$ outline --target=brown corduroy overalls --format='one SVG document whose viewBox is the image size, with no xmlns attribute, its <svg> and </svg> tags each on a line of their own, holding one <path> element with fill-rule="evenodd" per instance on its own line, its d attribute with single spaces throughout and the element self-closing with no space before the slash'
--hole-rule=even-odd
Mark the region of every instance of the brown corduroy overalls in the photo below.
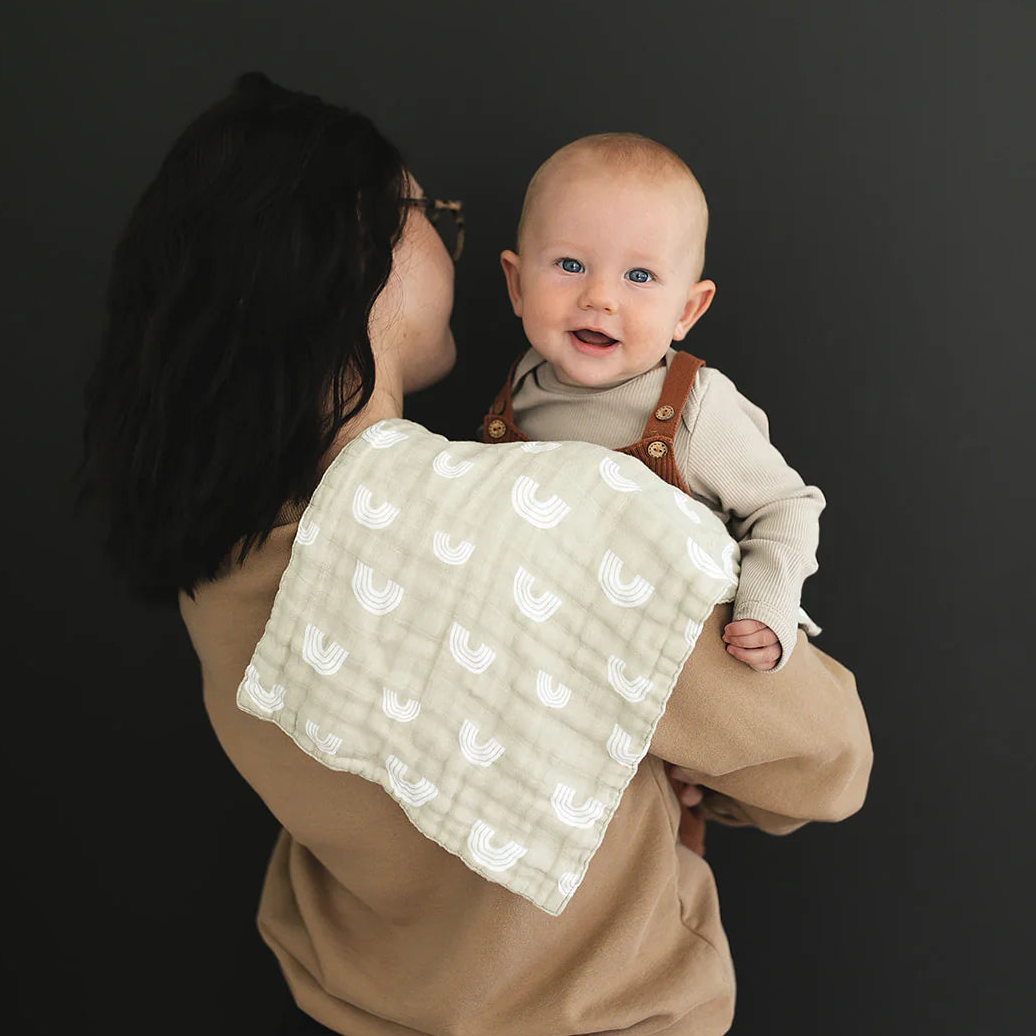
<svg viewBox="0 0 1036 1036">
<path fill-rule="evenodd" d="M 662 479 L 688 495 L 693 496 L 683 480 L 674 460 L 674 434 L 695 378 L 704 361 L 685 352 L 678 352 L 671 363 L 657 401 L 646 423 L 640 439 L 615 451 L 637 458 Z M 530 439 L 516 427 L 513 415 L 512 384 L 520 358 L 512 366 L 504 384 L 483 420 L 483 442 L 490 443 L 526 442 Z M 679 837 L 682 844 L 704 856 L 705 822 L 698 809 L 681 806 Z M 670 778 L 677 795 L 684 786 Z M 670 773 L 670 765 L 666 763 L 666 772 Z"/>
</svg>

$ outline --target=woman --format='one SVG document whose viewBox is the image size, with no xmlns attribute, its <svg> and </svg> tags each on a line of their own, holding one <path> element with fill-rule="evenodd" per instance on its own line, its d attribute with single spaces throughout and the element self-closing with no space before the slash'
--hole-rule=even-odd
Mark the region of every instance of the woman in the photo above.
<svg viewBox="0 0 1036 1036">
<path fill-rule="evenodd" d="M 804 642 L 781 673 L 758 675 L 725 654 L 720 632 L 728 609 L 719 605 L 709 618 L 583 880 L 564 912 L 554 917 L 475 872 L 418 831 L 378 784 L 321 766 L 272 724 L 257 721 L 236 706 L 236 691 L 272 609 L 306 503 L 334 458 L 365 429 L 382 419 L 401 417 L 403 396 L 443 377 L 453 364 L 451 258 L 424 214 L 428 204 L 395 149 L 360 115 L 278 87 L 254 73 L 184 132 L 136 208 L 115 256 L 104 350 L 88 390 L 87 436 L 90 486 L 109 514 L 108 551 L 117 567 L 143 596 L 178 600 L 202 668 L 206 708 L 223 748 L 282 825 L 261 897 L 259 931 L 277 957 L 296 1004 L 285 1031 L 387 1036 L 404 1033 L 656 1033 L 712 1036 L 728 1031 L 733 1009 L 733 975 L 711 874 L 703 860 L 676 843 L 680 811 L 662 768 L 670 760 L 687 781 L 705 786 L 704 805 L 712 817 L 783 833 L 810 819 L 841 820 L 861 804 L 870 767 L 869 737 L 850 673 Z"/>
</svg>

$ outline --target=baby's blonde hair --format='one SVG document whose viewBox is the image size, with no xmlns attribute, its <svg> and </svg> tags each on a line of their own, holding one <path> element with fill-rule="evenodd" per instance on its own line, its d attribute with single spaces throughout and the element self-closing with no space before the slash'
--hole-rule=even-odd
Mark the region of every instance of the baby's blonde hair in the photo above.
<svg viewBox="0 0 1036 1036">
<path fill-rule="evenodd" d="M 520 252 L 524 230 L 540 187 L 548 174 L 572 158 L 587 156 L 605 163 L 618 173 L 636 172 L 656 180 L 663 180 L 670 177 L 686 180 L 692 192 L 697 210 L 696 217 L 700 223 L 699 248 L 696 279 L 700 277 L 704 261 L 704 248 L 708 225 L 708 209 L 704 194 L 695 176 L 685 162 L 667 146 L 640 134 L 628 132 L 610 132 L 586 136 L 577 139 L 557 150 L 542 163 L 533 175 L 527 187 L 517 229 L 518 247 Z"/>
</svg>

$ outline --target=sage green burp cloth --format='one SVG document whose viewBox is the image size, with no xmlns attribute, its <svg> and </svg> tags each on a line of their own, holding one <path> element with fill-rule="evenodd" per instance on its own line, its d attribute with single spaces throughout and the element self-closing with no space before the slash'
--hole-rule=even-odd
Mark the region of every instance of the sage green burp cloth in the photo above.
<svg viewBox="0 0 1036 1036">
<path fill-rule="evenodd" d="M 330 768 L 352 772 L 383 786 L 419 830 L 482 875 L 557 916 L 575 893 L 656 727 L 676 678 L 714 604 L 734 599 L 738 548 L 713 513 L 667 485 L 634 459 L 584 442 L 487 444 L 449 441 L 412 422 L 396 418 L 373 425 L 346 447 L 327 470 L 305 513 L 267 625 L 236 696 L 240 709 L 279 725 L 303 751 Z"/>
</svg>

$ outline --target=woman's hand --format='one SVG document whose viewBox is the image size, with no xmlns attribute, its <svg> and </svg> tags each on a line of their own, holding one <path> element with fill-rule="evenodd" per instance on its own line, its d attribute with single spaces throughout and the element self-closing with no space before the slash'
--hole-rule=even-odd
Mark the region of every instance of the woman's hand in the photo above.
<svg viewBox="0 0 1036 1036">
<path fill-rule="evenodd" d="M 703 798 L 703 793 L 699 784 L 693 783 L 694 779 L 689 772 L 680 767 L 670 766 L 669 775 L 679 800 L 684 806 L 691 807 L 699 805 Z"/>
<path fill-rule="evenodd" d="M 703 792 L 699 785 L 693 782 L 694 778 L 685 769 L 666 764 L 670 782 L 681 806 L 678 834 L 680 843 L 704 858 L 705 850 L 705 819 L 697 808 L 703 798 Z"/>
</svg>

